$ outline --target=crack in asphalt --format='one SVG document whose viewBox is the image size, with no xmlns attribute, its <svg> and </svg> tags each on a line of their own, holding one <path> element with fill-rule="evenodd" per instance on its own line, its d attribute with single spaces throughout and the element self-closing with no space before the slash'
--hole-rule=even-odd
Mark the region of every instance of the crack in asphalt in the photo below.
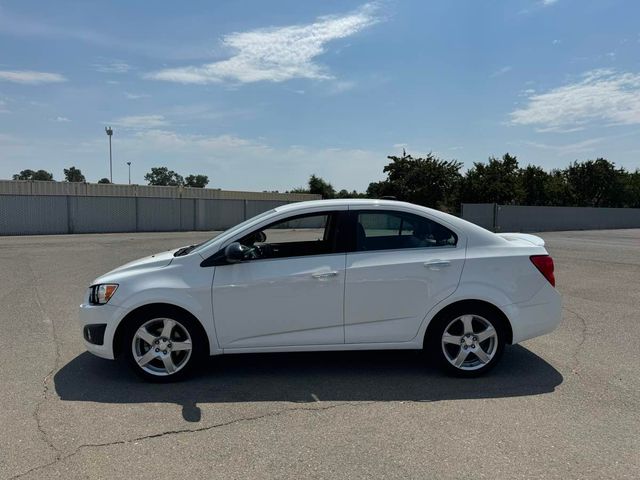
<svg viewBox="0 0 640 480">
<path fill-rule="evenodd" d="M 580 322 L 581 326 L 580 331 L 581 337 L 577 344 L 575 349 L 571 356 L 573 360 L 572 372 L 576 375 L 580 376 L 579 368 L 580 364 L 579 356 L 583 346 L 587 338 L 588 332 L 588 327 L 586 319 L 576 312 L 564 306 L 563 309 L 574 315 Z"/>
<path fill-rule="evenodd" d="M 49 382 L 54 372 L 58 369 L 60 356 L 60 346 L 58 341 L 58 337 L 54 321 L 48 315 L 44 307 L 38 284 L 38 278 L 30 262 L 26 262 L 31 272 L 34 279 L 34 296 L 36 303 L 44 318 L 51 326 L 51 333 L 54 346 L 54 352 L 55 356 L 54 363 L 52 367 L 43 378 L 41 382 L 43 388 L 40 400 L 37 402 L 32 415 L 36 423 L 37 429 L 40 435 L 49 448 L 55 452 L 56 462 L 60 457 L 60 451 L 50 439 L 42 424 L 40 413 L 42 407 L 48 399 L 49 387 Z"/>
<path fill-rule="evenodd" d="M 240 423 L 258 421 L 263 419 L 301 411 L 315 411 L 322 412 L 333 409 L 344 407 L 357 406 L 364 406 L 376 403 L 375 401 L 368 401 L 366 402 L 346 402 L 320 407 L 303 407 L 287 408 L 259 415 L 248 417 L 243 417 L 216 424 L 193 429 L 183 429 L 171 430 L 142 436 L 124 440 L 116 440 L 111 442 L 82 444 L 66 455 L 58 455 L 56 459 L 45 464 L 37 466 L 9 478 L 9 480 L 14 480 L 25 476 L 31 473 L 45 469 L 72 457 L 86 449 L 100 448 L 137 442 L 168 436 L 202 432 L 233 425 Z"/>
</svg>

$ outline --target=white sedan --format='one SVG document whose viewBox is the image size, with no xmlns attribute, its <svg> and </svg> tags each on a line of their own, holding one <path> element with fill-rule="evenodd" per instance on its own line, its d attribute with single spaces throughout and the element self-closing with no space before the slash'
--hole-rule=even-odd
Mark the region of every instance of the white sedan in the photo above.
<svg viewBox="0 0 640 480">
<path fill-rule="evenodd" d="M 282 206 L 241 223 L 204 243 L 165 252 L 126 264 L 96 279 L 88 290 L 79 314 L 87 350 L 106 359 L 123 358 L 144 379 L 167 382 L 184 376 L 206 355 L 258 352 L 399 349 L 425 349 L 448 371 L 461 376 L 475 376 L 490 370 L 499 360 L 506 344 L 513 344 L 550 332 L 560 323 L 561 301 L 555 285 L 553 262 L 539 237 L 523 234 L 495 234 L 454 216 L 420 206 L 396 201 L 354 199 L 304 202 Z"/>
</svg>

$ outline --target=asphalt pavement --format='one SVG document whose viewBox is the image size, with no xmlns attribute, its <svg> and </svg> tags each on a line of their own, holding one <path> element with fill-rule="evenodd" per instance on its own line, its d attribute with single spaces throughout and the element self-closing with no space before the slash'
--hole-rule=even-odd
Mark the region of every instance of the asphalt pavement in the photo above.
<svg viewBox="0 0 640 480">
<path fill-rule="evenodd" d="M 196 377 L 182 383 L 155 385 L 142 383 L 121 364 L 97 358 L 85 352 L 77 322 L 77 308 L 91 279 L 121 264 L 155 252 L 204 240 L 210 233 L 167 233 L 0 237 L 0 478 L 139 478 L 143 479 L 196 478 L 492 478 L 640 478 L 640 230 L 541 233 L 555 261 L 557 282 L 564 301 L 562 325 L 554 333 L 508 348 L 500 365 L 486 377 L 468 380 L 445 377 L 417 352 L 360 352 L 246 355 L 212 358 Z"/>
</svg>

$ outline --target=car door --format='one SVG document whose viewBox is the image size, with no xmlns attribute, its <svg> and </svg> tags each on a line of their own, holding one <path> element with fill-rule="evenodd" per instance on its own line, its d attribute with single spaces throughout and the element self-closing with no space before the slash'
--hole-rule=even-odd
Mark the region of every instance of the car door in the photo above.
<svg viewBox="0 0 640 480">
<path fill-rule="evenodd" d="M 347 254 L 345 294 L 345 343 L 406 342 L 415 337 L 426 314 L 433 306 L 453 293 L 459 283 L 465 256 L 464 241 L 450 229 L 424 216 L 400 211 L 378 209 L 374 210 L 355 210 L 350 213 L 355 239 L 353 250 Z"/>
<path fill-rule="evenodd" d="M 339 249 L 336 236 L 338 211 L 314 213 L 281 219 L 266 227 L 250 232 L 238 241 L 249 250 L 247 259 L 239 263 L 215 266 L 212 295 L 215 328 L 222 349 L 344 344 L 344 318 L 343 314 L 345 253 Z"/>
</svg>

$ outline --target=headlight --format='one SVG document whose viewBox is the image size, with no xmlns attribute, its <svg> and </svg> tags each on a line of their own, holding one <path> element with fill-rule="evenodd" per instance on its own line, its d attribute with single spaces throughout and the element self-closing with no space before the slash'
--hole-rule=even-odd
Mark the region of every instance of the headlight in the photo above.
<svg viewBox="0 0 640 480">
<path fill-rule="evenodd" d="M 118 288 L 118 284 L 102 284 L 96 285 L 90 287 L 89 301 L 91 304 L 100 305 L 106 304 L 110 299 Z"/>
</svg>

